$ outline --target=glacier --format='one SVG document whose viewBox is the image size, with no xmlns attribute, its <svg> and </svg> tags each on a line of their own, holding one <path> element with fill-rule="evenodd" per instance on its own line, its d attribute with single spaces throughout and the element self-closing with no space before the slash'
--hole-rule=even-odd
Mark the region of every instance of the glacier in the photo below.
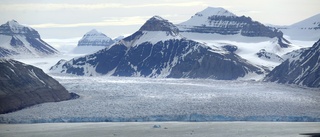
<svg viewBox="0 0 320 137">
<path fill-rule="evenodd" d="M 238 80 L 230 81 L 206 79 L 186 79 L 127 77 L 100 76 L 94 77 L 50 74 L 57 80 L 68 90 L 82 96 L 78 99 L 54 103 L 44 103 L 14 112 L 0 115 L 0 123 L 40 123 L 63 122 L 126 122 L 159 121 L 291 121 L 320 122 L 320 95 L 319 88 L 311 88 L 301 87 L 294 85 L 279 84 L 255 81 L 248 81 Z"/>
</svg>

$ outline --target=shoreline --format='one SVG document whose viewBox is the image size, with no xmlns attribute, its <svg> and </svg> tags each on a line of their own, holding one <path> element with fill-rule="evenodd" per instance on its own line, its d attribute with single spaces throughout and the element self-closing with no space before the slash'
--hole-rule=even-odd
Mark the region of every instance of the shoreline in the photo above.
<svg viewBox="0 0 320 137">
<path fill-rule="evenodd" d="M 45 136 L 49 137 L 58 136 L 80 137 L 91 136 L 118 136 L 145 137 L 152 136 L 156 137 L 167 136 L 175 137 L 182 136 L 192 136 L 196 137 L 211 136 L 238 136 L 242 137 L 249 136 L 262 136 L 303 137 L 302 134 L 315 133 L 320 133 L 320 122 L 100 122 L 96 123 L 55 123 L 21 124 L 0 124 L 0 136 L 4 137 L 9 136 L 20 137 L 21 136 L 27 137 L 31 136 L 36 137 Z"/>
</svg>

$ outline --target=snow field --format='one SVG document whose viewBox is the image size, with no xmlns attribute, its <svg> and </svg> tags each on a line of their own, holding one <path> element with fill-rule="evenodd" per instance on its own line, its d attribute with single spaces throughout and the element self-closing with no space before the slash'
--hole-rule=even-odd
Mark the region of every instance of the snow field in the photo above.
<svg viewBox="0 0 320 137">
<path fill-rule="evenodd" d="M 105 76 L 97 77 L 77 77 L 79 76 L 54 75 L 54 77 L 71 92 L 75 92 L 81 96 L 79 99 L 53 103 L 47 103 L 38 105 L 15 112 L 0 115 L 0 122 L 5 123 L 23 123 L 46 122 L 94 122 L 111 121 L 115 122 L 132 121 L 244 121 L 320 121 L 320 94 L 319 89 L 303 88 L 295 86 L 285 85 L 281 85 L 273 83 L 264 83 L 249 81 L 221 81 L 201 79 L 161 79 L 126 77 L 109 77 Z"/>
<path fill-rule="evenodd" d="M 291 40 L 288 36 L 284 36 L 293 44 L 290 44 L 290 47 L 286 48 L 281 48 L 277 43 L 277 38 L 255 37 L 245 37 L 238 34 L 236 35 L 228 35 L 210 34 L 192 33 L 184 32 L 180 34 L 190 39 L 196 40 L 197 42 L 204 43 L 210 47 L 214 49 L 217 47 L 221 47 L 227 45 L 233 45 L 238 47 L 238 49 L 235 53 L 243 58 L 256 65 L 261 65 L 267 67 L 271 70 L 276 66 L 280 64 L 282 62 L 271 60 L 273 59 L 264 59 L 260 58 L 255 54 L 259 52 L 259 51 L 263 49 L 267 51 L 268 52 L 273 53 L 280 56 L 281 57 L 285 54 L 294 50 L 297 50 L 301 48 L 305 48 L 312 47 L 315 41 L 307 41 Z"/>
</svg>

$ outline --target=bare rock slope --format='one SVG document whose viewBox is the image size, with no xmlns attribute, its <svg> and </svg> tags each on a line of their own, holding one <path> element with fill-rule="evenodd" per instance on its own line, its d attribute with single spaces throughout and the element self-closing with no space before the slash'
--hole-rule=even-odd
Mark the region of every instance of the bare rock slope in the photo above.
<svg viewBox="0 0 320 137">
<path fill-rule="evenodd" d="M 14 111 L 37 104 L 48 102 L 55 102 L 67 100 L 72 98 L 78 95 L 71 94 L 57 81 L 43 72 L 42 70 L 33 66 L 24 64 L 20 62 L 13 60 L 0 59 L 0 72 L 1 70 L 0 77 L 0 114 Z"/>
</svg>

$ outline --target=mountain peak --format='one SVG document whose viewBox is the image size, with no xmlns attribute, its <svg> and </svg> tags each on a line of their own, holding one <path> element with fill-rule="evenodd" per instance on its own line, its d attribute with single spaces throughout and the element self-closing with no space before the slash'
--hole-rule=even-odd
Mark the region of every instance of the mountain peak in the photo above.
<svg viewBox="0 0 320 137">
<path fill-rule="evenodd" d="M 114 43 L 114 41 L 109 37 L 103 33 L 96 30 L 97 29 L 92 29 L 83 36 L 82 39 L 79 40 L 78 45 L 79 46 L 108 46 Z"/>
<path fill-rule="evenodd" d="M 161 17 L 157 15 L 154 16 L 148 20 L 155 20 L 164 21 L 168 21 L 166 20 Z"/>
<path fill-rule="evenodd" d="M 97 34 L 101 32 L 99 32 L 95 29 L 93 29 L 86 33 L 87 34 Z"/>
<path fill-rule="evenodd" d="M 234 18 L 232 17 L 237 17 L 236 15 L 223 8 L 219 7 L 207 7 L 207 8 L 199 12 L 198 12 L 188 20 L 184 22 L 180 23 L 180 25 L 195 26 L 207 26 L 212 24 L 209 19 L 209 18 L 216 17 L 214 18 L 226 17 L 230 18 L 228 17 Z M 183 28 L 178 28 L 181 29 Z"/>
<path fill-rule="evenodd" d="M 219 7 L 208 7 L 202 11 L 195 14 L 195 16 L 203 16 L 207 17 L 212 16 L 236 16 L 236 15 L 223 8 Z"/>
<path fill-rule="evenodd" d="M 0 27 L 0 34 L 12 34 L 10 33 L 17 34 L 28 34 L 33 33 L 33 35 L 37 37 L 39 36 L 38 32 L 37 32 L 33 29 L 29 27 L 19 24 L 16 20 L 9 20 L 11 21 L 7 21 L 4 25 L 3 23 Z"/>
<path fill-rule="evenodd" d="M 138 30 L 141 31 L 164 31 L 169 32 L 173 35 L 177 35 L 179 33 L 179 29 L 172 23 L 167 20 L 166 20 L 159 16 L 153 16 L 153 17 L 146 21 L 146 23 Z"/>
<path fill-rule="evenodd" d="M 11 20 L 7 22 L 6 25 L 8 25 L 11 30 L 14 31 L 25 29 L 33 29 L 31 28 L 20 24 L 15 20 Z"/>
<path fill-rule="evenodd" d="M 102 36 L 104 36 L 108 37 L 106 35 L 100 32 L 95 29 L 93 29 L 91 30 L 84 35 L 84 37 L 91 36 L 100 36 L 98 35 Z"/>
<path fill-rule="evenodd" d="M 7 23 L 11 26 L 20 26 L 20 25 L 17 21 L 13 19 L 13 20 L 8 21 Z"/>
<path fill-rule="evenodd" d="M 14 20 L 10 20 L 0 26 L 0 40 L 2 40 L 2 42 L 0 45 L 0 56 L 5 56 L 9 57 L 13 56 L 26 57 L 35 57 L 51 55 L 56 54 L 59 52 L 41 39 L 39 34 L 37 31 L 30 27 L 25 26 L 20 24 L 16 21 Z"/>
</svg>

